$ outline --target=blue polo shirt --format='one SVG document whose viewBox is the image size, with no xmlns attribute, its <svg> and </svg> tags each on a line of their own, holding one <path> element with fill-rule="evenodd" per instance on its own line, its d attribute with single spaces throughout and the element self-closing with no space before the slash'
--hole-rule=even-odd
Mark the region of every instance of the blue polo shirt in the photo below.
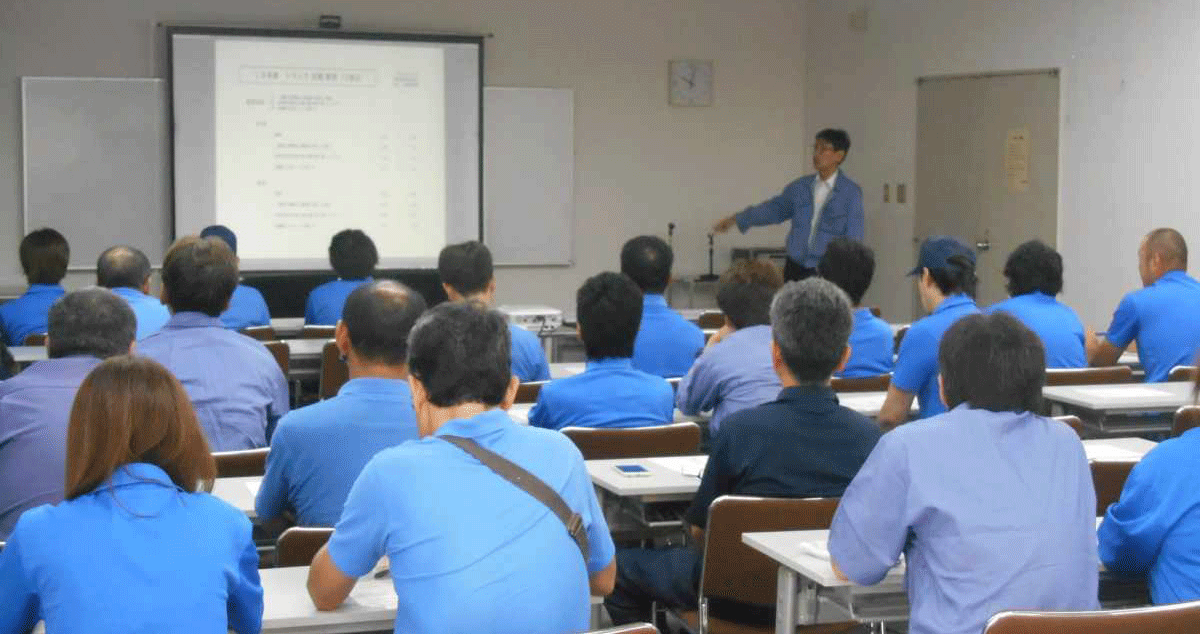
<svg viewBox="0 0 1200 634">
<path fill-rule="evenodd" d="M 684 376 L 704 348 L 705 338 L 701 328 L 685 319 L 668 305 L 662 294 L 644 294 L 642 318 L 634 347 L 633 368 L 667 378 Z"/>
<path fill-rule="evenodd" d="M 450 420 L 431 436 L 382 451 L 368 463 L 354 485 L 327 549 L 334 564 L 346 575 L 357 578 L 369 572 L 380 557 L 387 555 L 398 600 L 395 629 L 408 633 L 485 632 L 496 634 L 556 634 L 589 629 L 589 576 L 607 567 L 615 558 L 613 542 L 580 453 L 568 437 L 552 432 L 515 424 L 505 411 L 493 409 L 468 419 Z M 586 563 L 561 521 L 547 507 L 438 435 L 463 436 L 523 467 L 556 491 L 571 509 L 581 514 L 589 541 L 590 557 Z"/>
<path fill-rule="evenodd" d="M 869 308 L 859 308 L 854 311 L 853 318 L 854 322 L 849 341 L 851 356 L 845 368 L 835 376 L 847 378 L 871 377 L 889 373 L 893 370 L 894 356 L 894 334 L 890 325 L 885 321 L 875 316 Z"/>
<path fill-rule="evenodd" d="M 1126 294 L 1118 306 L 1105 336 L 1112 345 L 1123 349 L 1136 339 L 1139 358 L 1144 369 L 1147 382 L 1165 382 L 1171 368 L 1177 365 L 1195 365 L 1197 350 L 1200 345 L 1200 320 L 1193 318 L 1200 313 L 1200 283 L 1182 270 L 1169 271 L 1148 287 Z"/>
<path fill-rule="evenodd" d="M 17 346 L 24 345 L 25 338 L 31 334 L 47 333 L 48 312 L 52 304 L 65 293 L 65 289 L 59 285 L 31 284 L 24 294 L 0 305 L 0 327 L 3 331 L 4 341 L 8 346 Z"/>
<path fill-rule="evenodd" d="M 304 526 L 333 526 L 337 523 L 350 488 L 366 463 L 379 451 L 419 437 L 410 391 L 407 381 L 372 377 L 352 378 L 340 388 L 336 396 L 289 413 L 280 420 L 273 435 L 264 478 L 258 491 L 255 506 L 257 516 L 265 520 L 277 517 L 289 508 L 294 511 L 298 524 Z"/>
<path fill-rule="evenodd" d="M 1095 530 L 1095 495 L 1088 461 L 1076 433 L 1060 422 L 1025 412 L 994 412 L 961 406 L 927 420 L 908 423 L 884 434 L 842 496 L 830 529 L 828 548 L 832 559 L 850 580 L 864 586 L 878 583 L 905 553 L 911 634 L 979 634 L 990 617 L 1003 610 L 1097 610 L 1098 570 Z"/>
<path fill-rule="evenodd" d="M 219 317 L 226 328 L 237 330 L 255 326 L 263 326 L 270 325 L 270 314 L 266 303 L 260 291 L 253 287 L 240 284 L 235 288 L 228 307 Z"/>
<path fill-rule="evenodd" d="M 945 407 L 941 400 L 937 379 L 938 373 L 938 352 L 942 335 L 961 317 L 979 312 L 973 299 L 963 294 L 957 294 L 944 299 L 931 314 L 913 323 L 901 343 L 893 372 L 892 385 L 906 392 L 917 395 L 919 405 L 919 418 L 925 418 L 944 412 Z"/>
<path fill-rule="evenodd" d="M 531 426 L 553 429 L 568 427 L 601 427 L 620 428 L 658 425 L 671 422 L 674 415 L 673 390 L 664 378 L 633 369 L 630 358 L 607 358 L 587 361 L 585 372 L 553 381 L 542 387 L 537 401 L 530 411 L 528 419 Z"/>
<path fill-rule="evenodd" d="M 40 618 L 45 621 L 47 631 L 80 633 L 129 632 L 213 633 L 231 629 L 241 634 L 255 634 L 261 630 L 263 595 L 257 568 L 258 558 L 248 519 L 233 507 L 205 493 L 188 493 L 176 487 L 161 468 L 151 464 L 135 463 L 119 467 L 106 483 L 73 500 L 30 510 L 21 517 L 0 558 L 0 632 L 28 632 Z"/>
<path fill-rule="evenodd" d="M 160 299 L 145 294 L 137 289 L 126 287 L 118 287 L 109 290 L 125 300 L 133 311 L 136 318 L 136 339 L 141 339 L 160 330 L 170 318 L 170 312 Z"/>
<path fill-rule="evenodd" d="M 1087 366 L 1084 338 L 1084 328 L 1073 309 L 1059 302 L 1053 297 L 1037 291 L 1026 294 L 1015 296 L 988 307 L 985 312 L 990 314 L 999 311 L 1007 312 L 1016 318 L 1038 335 L 1046 349 L 1046 368 L 1082 368 Z"/>
<path fill-rule="evenodd" d="M 1200 487 L 1195 486 L 1200 479 L 1200 429 L 1192 429 L 1177 438 L 1166 440 L 1153 449 L 1133 468 L 1124 485 L 1119 501 L 1109 506 L 1098 532 L 1100 559 L 1107 568 L 1121 572 L 1148 573 L 1151 599 L 1156 604 L 1200 600 Z"/>
<path fill-rule="evenodd" d="M 362 285 L 373 281 L 372 277 L 350 280 L 338 279 L 320 285 L 312 290 L 309 295 L 306 303 L 305 320 L 305 325 L 335 325 L 341 318 L 344 305 L 350 293 Z"/>
<path fill-rule="evenodd" d="M 510 323 L 509 327 L 511 338 L 511 357 L 510 368 L 512 373 L 521 382 L 550 380 L 550 370 L 541 341 L 538 336 L 526 329 Z"/>
<path fill-rule="evenodd" d="M 736 330 L 717 343 L 705 350 L 685 376 L 680 381 L 676 395 L 676 405 L 683 414 L 694 415 L 711 410 L 710 429 L 714 434 L 719 430 L 723 420 L 731 414 L 774 400 L 782 387 L 778 376 L 774 369 L 771 354 L 771 326 L 757 325 Z"/>
</svg>

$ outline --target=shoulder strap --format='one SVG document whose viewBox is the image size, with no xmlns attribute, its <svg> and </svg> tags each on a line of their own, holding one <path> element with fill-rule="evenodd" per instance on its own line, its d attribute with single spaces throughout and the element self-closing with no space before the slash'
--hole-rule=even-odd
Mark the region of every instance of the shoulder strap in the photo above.
<svg viewBox="0 0 1200 634">
<path fill-rule="evenodd" d="M 588 539 L 581 515 L 572 511 L 559 494 L 543 481 L 513 462 L 481 446 L 471 439 L 449 435 L 436 436 L 453 444 L 474 457 L 490 469 L 549 508 L 562 522 L 579 549 L 587 566 L 589 551 Z"/>
</svg>

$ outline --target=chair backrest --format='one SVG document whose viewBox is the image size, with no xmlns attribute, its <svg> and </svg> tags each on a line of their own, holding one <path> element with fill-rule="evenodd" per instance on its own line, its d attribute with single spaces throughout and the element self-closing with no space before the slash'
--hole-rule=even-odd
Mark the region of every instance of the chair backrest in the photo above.
<svg viewBox="0 0 1200 634">
<path fill-rule="evenodd" d="M 1116 502 L 1119 498 L 1127 477 L 1137 462 L 1131 461 L 1092 461 L 1090 464 L 1096 496 L 1097 508 L 1097 516 L 1104 515 L 1109 505 Z"/>
<path fill-rule="evenodd" d="M 1082 420 L 1078 416 L 1072 415 L 1053 416 L 1054 419 L 1064 423 L 1071 427 L 1081 439 L 1084 437 L 1086 429 L 1083 424 Z"/>
<path fill-rule="evenodd" d="M 319 399 L 325 399 L 336 395 L 341 386 L 349 380 L 348 368 L 345 361 L 341 360 L 341 354 L 334 341 L 328 341 L 322 349 L 319 386 Z"/>
<path fill-rule="evenodd" d="M 278 339 L 277 333 L 273 327 L 269 326 L 252 326 L 239 330 L 240 333 L 260 341 L 272 341 Z"/>
<path fill-rule="evenodd" d="M 281 567 L 308 566 L 322 546 L 328 541 L 333 532 L 333 528 L 290 527 L 281 534 L 276 543 L 276 566 Z"/>
<path fill-rule="evenodd" d="M 1175 366 L 1170 371 L 1168 375 L 1168 381 L 1195 381 L 1197 373 L 1197 366 Z"/>
<path fill-rule="evenodd" d="M 1176 437 L 1191 429 L 1200 425 L 1200 406 L 1193 405 L 1189 405 L 1180 408 L 1175 412 L 1172 430 L 1172 437 Z"/>
<path fill-rule="evenodd" d="M 593 630 L 584 634 L 659 634 L 659 630 L 653 625 L 646 623 L 633 623 L 601 630 Z"/>
<path fill-rule="evenodd" d="M 286 342 L 274 340 L 276 341 L 264 341 L 263 344 L 274 357 L 285 377 L 288 377 L 290 366 L 290 349 Z"/>
<path fill-rule="evenodd" d="M 517 390 L 514 402 L 523 404 L 528 403 L 536 403 L 541 389 L 549 381 L 535 381 L 533 382 L 524 382 L 519 384 Z"/>
<path fill-rule="evenodd" d="M 1046 370 L 1046 385 L 1050 386 L 1073 385 L 1089 385 L 1127 383 L 1133 382 L 1133 376 L 1132 369 L 1128 366 L 1120 365 L 1090 368 L 1055 368 Z"/>
<path fill-rule="evenodd" d="M 724 326 L 725 322 L 725 315 L 721 312 L 704 312 L 698 318 L 698 324 L 702 329 L 716 328 L 720 328 Z"/>
<path fill-rule="evenodd" d="M 265 448 L 222 452 L 216 452 L 212 454 L 216 464 L 217 477 L 237 477 L 260 476 L 265 475 L 265 466 L 269 448 Z"/>
<path fill-rule="evenodd" d="M 306 339 L 332 339 L 334 336 L 335 326 L 307 325 L 302 327 L 299 338 Z"/>
<path fill-rule="evenodd" d="M 46 333 L 33 333 L 26 336 L 23 345 L 28 346 L 45 346 L 47 335 Z"/>
<path fill-rule="evenodd" d="M 1002 612 L 992 617 L 987 624 L 983 634 L 1127 634 L 1135 632 L 1139 634 L 1174 634 L 1200 631 L 1200 601 L 1118 610 L 1106 610 L 1086 612 Z"/>
<path fill-rule="evenodd" d="M 835 392 L 856 392 L 879 391 L 886 391 L 890 384 L 891 374 L 885 374 L 876 376 L 853 378 L 841 378 L 835 377 L 831 379 L 831 386 Z"/>
<path fill-rule="evenodd" d="M 909 327 L 908 325 L 904 325 L 899 328 L 896 332 L 894 336 L 894 353 L 898 353 L 903 339 L 908 331 Z"/>
<path fill-rule="evenodd" d="M 878 318 L 882 318 L 882 313 L 880 308 L 875 306 L 871 306 L 873 307 L 869 307 L 869 310 L 874 317 Z"/>
<path fill-rule="evenodd" d="M 698 425 L 692 421 L 662 425 L 619 429 L 574 427 L 565 428 L 561 431 L 577 445 L 585 460 L 690 455 L 698 453 L 701 437 L 701 431 Z"/>
</svg>

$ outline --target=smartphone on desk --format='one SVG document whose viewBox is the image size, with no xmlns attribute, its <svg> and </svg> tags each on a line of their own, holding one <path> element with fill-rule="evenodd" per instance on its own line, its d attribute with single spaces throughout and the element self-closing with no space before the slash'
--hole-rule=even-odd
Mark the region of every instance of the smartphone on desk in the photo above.
<svg viewBox="0 0 1200 634">
<path fill-rule="evenodd" d="M 647 477 L 651 475 L 651 473 L 645 466 L 638 464 L 619 464 L 614 467 L 621 474 L 628 477 Z"/>
</svg>

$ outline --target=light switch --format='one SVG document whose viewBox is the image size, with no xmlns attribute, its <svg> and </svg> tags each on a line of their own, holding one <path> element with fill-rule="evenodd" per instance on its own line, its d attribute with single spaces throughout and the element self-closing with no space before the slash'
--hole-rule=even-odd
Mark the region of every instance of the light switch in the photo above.
<svg viewBox="0 0 1200 634">
<path fill-rule="evenodd" d="M 906 201 L 906 184 L 902 183 L 898 183 L 896 186 L 896 202 L 899 204 L 904 204 Z"/>
<path fill-rule="evenodd" d="M 882 203 L 886 203 L 890 202 L 890 183 L 883 183 Z"/>
</svg>

